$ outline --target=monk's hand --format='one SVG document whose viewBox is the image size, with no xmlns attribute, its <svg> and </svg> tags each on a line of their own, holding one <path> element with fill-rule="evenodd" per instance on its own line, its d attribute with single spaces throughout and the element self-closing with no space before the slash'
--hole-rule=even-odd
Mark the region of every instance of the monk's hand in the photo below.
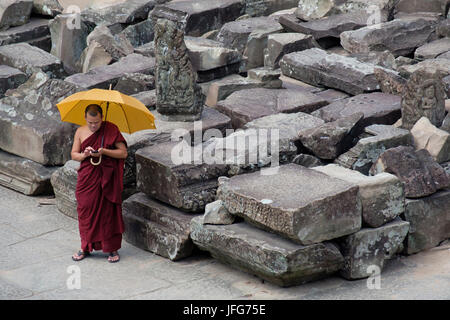
<svg viewBox="0 0 450 320">
<path fill-rule="evenodd" d="M 103 153 L 103 148 L 99 148 L 97 152 L 92 152 L 96 150 L 92 149 L 90 152 L 90 155 L 93 157 L 100 157 Z"/>
<path fill-rule="evenodd" d="M 90 152 L 87 148 L 83 151 L 82 155 L 84 159 L 85 159 L 90 156 Z"/>
</svg>

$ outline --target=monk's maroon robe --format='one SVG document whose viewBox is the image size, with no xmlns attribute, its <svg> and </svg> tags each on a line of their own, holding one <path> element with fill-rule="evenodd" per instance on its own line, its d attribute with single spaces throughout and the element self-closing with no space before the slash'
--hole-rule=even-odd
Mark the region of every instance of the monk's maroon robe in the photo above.
<svg viewBox="0 0 450 320">
<path fill-rule="evenodd" d="M 105 252 L 112 252 L 120 249 L 124 227 L 122 215 L 122 200 L 124 160 L 117 159 L 102 155 L 102 160 L 100 165 L 96 166 L 92 165 L 89 157 L 82 161 L 78 173 L 78 177 L 76 189 L 76 193 L 79 228 L 81 240 L 81 249 L 85 251 L 102 250 Z M 104 140 L 103 147 L 109 149 L 114 149 L 117 142 L 127 143 L 115 124 L 108 122 L 103 122 L 101 128 L 81 143 L 81 153 L 86 147 L 90 146 L 97 150 L 101 147 L 101 140 L 104 131 Z M 99 158 L 93 157 L 93 162 L 98 162 Z"/>
</svg>

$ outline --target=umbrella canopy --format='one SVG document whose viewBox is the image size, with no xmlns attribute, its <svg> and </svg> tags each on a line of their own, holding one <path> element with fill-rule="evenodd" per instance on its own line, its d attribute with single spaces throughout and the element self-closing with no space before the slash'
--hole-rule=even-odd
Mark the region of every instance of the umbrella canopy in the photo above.
<svg viewBox="0 0 450 320">
<path fill-rule="evenodd" d="M 60 113 L 62 121 L 68 122 L 80 125 L 85 125 L 85 108 L 91 104 L 98 104 L 103 110 L 104 119 L 117 125 L 121 132 L 130 133 L 147 129 L 156 129 L 154 121 L 155 117 L 142 102 L 132 97 L 115 90 L 95 89 L 76 93 L 66 98 L 56 105 Z"/>
</svg>

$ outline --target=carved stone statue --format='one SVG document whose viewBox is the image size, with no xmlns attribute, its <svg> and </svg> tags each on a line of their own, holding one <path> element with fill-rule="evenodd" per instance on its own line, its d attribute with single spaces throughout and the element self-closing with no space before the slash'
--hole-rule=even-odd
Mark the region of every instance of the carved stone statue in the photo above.
<svg viewBox="0 0 450 320">
<path fill-rule="evenodd" d="M 183 21 L 175 21 L 164 18 L 156 17 L 155 30 L 156 82 L 156 88 L 157 100 L 156 107 L 158 112 L 162 115 L 164 120 L 171 121 L 194 121 L 200 119 L 205 98 L 200 87 L 196 82 L 198 76 L 192 66 L 184 40 L 184 25 Z"/>
<path fill-rule="evenodd" d="M 439 72 L 428 72 L 422 68 L 413 73 L 408 81 L 402 96 L 402 127 L 406 129 L 411 129 L 418 120 L 424 116 L 428 118 L 433 125 L 440 128 L 445 116 L 445 99 L 446 95 L 442 81 L 443 75 Z"/>
</svg>

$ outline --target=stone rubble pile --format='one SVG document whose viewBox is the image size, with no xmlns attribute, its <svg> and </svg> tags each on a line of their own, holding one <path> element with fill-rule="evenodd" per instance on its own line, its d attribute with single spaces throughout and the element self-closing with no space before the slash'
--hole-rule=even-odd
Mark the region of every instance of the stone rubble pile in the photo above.
<svg viewBox="0 0 450 320">
<path fill-rule="evenodd" d="M 412 254 L 438 246 L 450 237 L 450 2 L 446 0 L 175 0 L 143 0 L 115 1 L 70 11 L 57 0 L 9 0 L 0 2 L 0 184 L 28 195 L 55 194 L 57 208 L 64 214 L 77 219 L 75 192 L 78 163 L 69 159 L 75 125 L 61 122 L 56 104 L 73 93 L 94 88 L 112 88 L 140 99 L 154 114 L 156 129 L 124 135 L 129 148 L 124 171 L 123 216 L 126 227 L 125 239 L 132 244 L 176 262 L 202 249 L 221 262 L 281 286 L 291 286 L 337 274 L 347 279 L 369 278 L 375 268 L 382 270 L 395 256 Z"/>
</svg>

